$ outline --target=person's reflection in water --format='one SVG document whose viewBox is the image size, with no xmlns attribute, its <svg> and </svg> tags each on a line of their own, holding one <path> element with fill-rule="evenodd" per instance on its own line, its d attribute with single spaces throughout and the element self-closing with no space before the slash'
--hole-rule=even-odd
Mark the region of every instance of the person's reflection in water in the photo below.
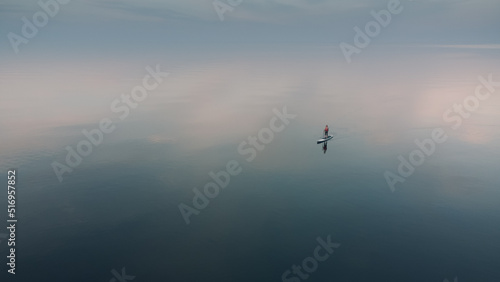
<svg viewBox="0 0 500 282">
<path fill-rule="evenodd" d="M 327 142 L 324 142 L 322 149 L 324 153 L 325 154 L 326 154 L 327 148 Z"/>
</svg>

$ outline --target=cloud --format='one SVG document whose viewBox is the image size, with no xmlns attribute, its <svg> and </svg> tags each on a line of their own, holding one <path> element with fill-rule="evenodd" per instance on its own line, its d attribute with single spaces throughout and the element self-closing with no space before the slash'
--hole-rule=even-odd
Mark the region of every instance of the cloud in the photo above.
<svg viewBox="0 0 500 282">
<path fill-rule="evenodd" d="M 457 44 L 455 45 L 421 45 L 421 47 L 440 48 L 447 48 L 466 49 L 500 49 L 500 44 L 471 44 L 467 45 L 461 44 Z"/>
<path fill-rule="evenodd" d="M 373 19 L 369 12 L 387 8 L 388 0 L 244 0 L 230 12 L 225 13 L 226 21 L 220 22 L 212 0 L 201 1 L 197 0 L 73 0 L 65 5 L 61 5 L 61 10 L 45 29 L 49 35 L 36 37 L 36 42 L 47 41 L 55 46 L 75 45 L 75 49 L 87 48 L 91 42 L 99 43 L 102 48 L 114 49 L 119 45 L 120 51 L 132 44 L 151 44 L 146 48 L 161 44 L 172 46 L 177 43 L 203 44 L 210 42 L 224 44 L 228 42 L 318 42 L 335 45 L 341 42 L 352 40 L 354 26 L 363 26 Z M 453 44 L 467 44 L 459 48 L 471 48 L 476 44 L 495 44 L 497 29 L 500 23 L 497 13 L 500 3 L 496 0 L 420 0 L 416 1 L 400 0 L 405 9 L 401 14 L 397 15 L 374 44 L 400 43 Z M 20 32 L 22 25 L 21 17 L 25 16 L 29 18 L 40 9 L 36 1 L 20 0 L 3 0 L 0 6 L 0 33 L 5 35 L 9 32 Z M 229 0 L 217 0 L 224 2 Z"/>
<path fill-rule="evenodd" d="M 129 20 L 133 20 L 149 18 L 153 20 L 164 19 L 177 19 L 211 21 L 217 21 L 218 18 L 213 6 L 213 0 L 202 1 L 196 0 L 171 0 L 167 1 L 157 0 L 73 0 L 61 7 L 71 12 L 72 15 L 83 20 L 89 17 L 94 20 L 93 15 L 100 15 L 102 20 L 118 17 L 123 20 L 125 14 Z M 308 18 L 313 21 L 316 16 L 330 16 L 359 11 L 359 15 L 367 14 L 372 9 L 379 9 L 387 6 L 388 0 L 337 0 L 333 1 L 321 0 L 244 0 L 231 14 L 232 20 L 253 21 L 271 21 Z M 444 7 L 448 10 L 473 8 L 477 10 L 486 7 L 498 7 L 498 1 L 490 0 L 421 0 L 411 3 L 417 6 L 440 10 Z M 4 0 L 0 5 L 0 14 L 5 15 L 16 15 L 32 13 L 40 9 L 36 1 L 18 0 Z M 402 4 L 407 5 L 406 1 L 402 0 Z M 219 0 L 225 2 L 228 0 Z"/>
</svg>

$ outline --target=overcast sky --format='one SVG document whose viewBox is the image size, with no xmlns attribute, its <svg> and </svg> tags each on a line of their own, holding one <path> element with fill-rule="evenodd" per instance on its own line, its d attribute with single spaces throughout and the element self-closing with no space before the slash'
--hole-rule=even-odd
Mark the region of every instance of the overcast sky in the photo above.
<svg viewBox="0 0 500 282">
<path fill-rule="evenodd" d="M 232 11 L 224 13 L 224 21 L 220 21 L 212 0 L 142 0 L 72 0 L 68 4 L 60 5 L 60 10 L 37 34 L 28 44 L 20 44 L 20 52 L 43 54 L 55 51 L 66 52 L 70 49 L 81 54 L 103 50 L 119 49 L 158 51 L 176 47 L 181 48 L 193 44 L 203 45 L 207 48 L 236 43 L 249 43 L 253 44 L 280 43 L 292 44 L 297 43 L 339 46 L 340 42 L 352 43 L 355 26 L 364 27 L 372 18 L 370 12 L 387 8 L 388 0 L 334 0 L 330 1 L 316 0 L 244 0 Z M 403 12 L 393 16 L 391 22 L 377 37 L 372 44 L 454 45 L 469 47 L 475 45 L 498 46 L 500 34 L 500 2 L 496 0 L 402 0 Z M 21 35 L 22 17 L 32 18 L 35 13 L 41 9 L 35 0 L 3 0 L 0 4 L 0 32 L 2 36 L 2 57 L 13 55 L 13 49 L 7 35 L 11 32 Z"/>
</svg>

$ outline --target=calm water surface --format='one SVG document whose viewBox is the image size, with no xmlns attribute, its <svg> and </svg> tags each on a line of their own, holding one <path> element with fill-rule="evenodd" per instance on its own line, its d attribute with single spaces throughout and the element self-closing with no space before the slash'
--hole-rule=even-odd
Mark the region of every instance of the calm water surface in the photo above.
<svg viewBox="0 0 500 282">
<path fill-rule="evenodd" d="M 135 281 L 280 281 L 284 272 L 313 254 L 317 237 L 330 237 L 341 246 L 311 274 L 307 281 L 441 281 L 459 276 L 459 281 L 500 281 L 500 179 L 498 173 L 500 169 L 500 87 L 457 131 L 442 119 L 442 113 L 474 92 L 478 76 L 492 72 L 500 60 L 491 54 L 458 54 L 439 51 L 420 57 L 408 51 L 387 62 L 383 58 L 366 58 L 364 65 L 345 66 L 328 59 L 328 49 L 317 48 L 315 55 L 299 56 L 301 48 L 279 56 L 263 52 L 253 57 L 225 56 L 203 60 L 194 59 L 186 63 L 165 59 L 165 67 L 172 75 L 116 128 L 89 157 L 59 184 L 51 166 L 54 161 L 64 162 L 66 146 L 75 146 L 83 137 L 81 130 L 95 128 L 101 118 L 108 117 L 117 122 L 117 115 L 108 109 L 111 101 L 140 82 L 147 63 L 130 63 L 129 68 L 138 70 L 127 74 L 91 63 L 81 71 L 65 74 L 65 87 L 52 82 L 61 79 L 62 66 L 43 72 L 2 73 L 10 106 L 2 106 L 3 136 L 1 166 L 3 171 L 11 167 L 18 168 L 18 281 L 109 281 L 113 276 L 110 270 L 125 267 L 127 274 L 136 276 Z M 413 139 L 431 138 L 433 128 L 444 128 L 448 139 L 392 193 L 384 177 L 384 171 L 397 172 L 399 154 L 406 158 L 416 147 Z M 192 206 L 193 188 L 201 188 L 212 180 L 207 173 L 223 170 L 231 159 L 240 163 L 243 172 L 231 178 L 229 185 L 186 225 L 178 208 L 180 202 Z M 297 116 L 250 162 L 238 152 L 238 145 L 269 125 L 274 109 L 284 108 Z M 336 135 L 325 152 L 315 143 L 326 123 Z M 2 194 L 0 208 L 4 211 L 6 195 Z M 2 258 L 7 254 L 6 245 L 1 245 Z M 47 100 L 36 97 L 49 94 L 53 95 Z"/>
</svg>

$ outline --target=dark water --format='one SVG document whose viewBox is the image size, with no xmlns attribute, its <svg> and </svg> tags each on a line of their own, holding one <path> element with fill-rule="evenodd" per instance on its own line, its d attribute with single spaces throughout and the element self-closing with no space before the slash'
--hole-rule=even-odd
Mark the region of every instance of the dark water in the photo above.
<svg viewBox="0 0 500 282">
<path fill-rule="evenodd" d="M 484 60 L 459 60 L 467 69 L 460 72 L 455 67 L 456 59 L 435 61 L 431 55 L 414 61 L 415 69 L 403 67 L 409 62 L 393 62 L 380 69 L 369 59 L 365 66 L 337 67 L 319 59 L 240 61 L 235 64 L 226 59 L 182 68 L 171 67 L 171 77 L 125 121 L 116 123 L 117 129 L 60 183 L 50 165 L 54 161 L 64 162 L 66 145 L 74 147 L 82 138 L 81 130 L 94 128 L 102 117 L 117 118 L 107 107 L 118 94 L 136 85 L 142 76 L 140 66 L 132 81 L 115 80 L 107 76 L 75 74 L 77 83 L 101 83 L 101 93 L 63 110 L 76 118 L 39 126 L 31 115 L 25 120 L 26 132 L 5 127 L 12 137 L 6 137 L 2 153 L 2 170 L 12 167 L 18 169 L 17 275 L 1 281 L 109 281 L 123 268 L 138 281 L 282 281 L 282 274 L 312 255 L 321 236 L 341 245 L 310 274 L 308 281 L 441 281 L 458 277 L 458 281 L 500 281 L 500 177 L 499 90 L 456 131 L 441 118 L 442 113 L 474 92 L 478 75 L 487 75 L 497 61 L 485 56 Z M 406 158 L 416 147 L 413 140 L 429 138 L 436 127 L 443 128 L 449 138 L 403 183 L 392 193 L 384 177 L 385 170 L 396 172 L 399 154 Z M 207 173 L 223 170 L 231 159 L 237 161 L 242 170 L 198 215 L 191 216 L 189 226 L 185 223 L 178 207 L 181 202 L 192 206 L 193 187 L 201 188 L 212 180 Z M 238 151 L 238 145 L 268 126 L 275 108 L 284 108 L 298 116 L 249 162 Z M 326 122 L 336 134 L 325 152 L 316 143 Z M 0 208 L 6 210 L 6 193 L 2 193 Z M 4 261 L 8 250 L 3 242 L 0 248 Z M 81 115 L 80 107 L 96 110 Z M 59 115 L 61 110 L 53 104 L 47 104 Z M 51 113 L 42 116 L 52 122 Z"/>
</svg>

